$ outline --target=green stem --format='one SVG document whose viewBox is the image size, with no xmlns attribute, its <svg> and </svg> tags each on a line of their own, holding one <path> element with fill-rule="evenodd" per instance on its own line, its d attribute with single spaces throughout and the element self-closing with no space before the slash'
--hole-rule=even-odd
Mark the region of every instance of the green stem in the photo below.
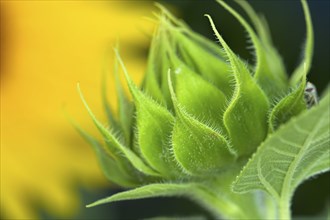
<svg viewBox="0 0 330 220">
<path fill-rule="evenodd" d="M 290 202 L 290 198 L 289 200 L 287 196 L 283 197 L 282 197 L 279 202 L 279 219 L 284 220 L 291 220 Z"/>
<path fill-rule="evenodd" d="M 218 176 L 218 177 L 206 182 L 199 183 L 194 192 L 193 193 L 194 200 L 212 213 L 216 219 L 222 218 L 223 219 L 275 219 L 274 213 L 276 213 L 273 201 L 271 197 L 259 191 L 256 191 L 252 193 L 240 194 L 235 193 L 231 191 L 231 185 L 237 174 L 235 170 L 231 170 Z"/>
<path fill-rule="evenodd" d="M 234 219 L 263 219 L 258 212 L 256 206 L 249 210 L 246 210 L 242 203 L 240 204 L 235 203 L 234 200 L 223 193 L 219 193 L 213 192 L 206 188 L 202 187 L 201 186 L 200 191 L 196 192 L 196 201 L 209 211 L 211 212 L 216 219 L 229 219 L 227 220 Z M 241 195 L 239 196 L 247 198 L 246 195 Z M 249 201 L 252 202 L 254 201 Z"/>
</svg>

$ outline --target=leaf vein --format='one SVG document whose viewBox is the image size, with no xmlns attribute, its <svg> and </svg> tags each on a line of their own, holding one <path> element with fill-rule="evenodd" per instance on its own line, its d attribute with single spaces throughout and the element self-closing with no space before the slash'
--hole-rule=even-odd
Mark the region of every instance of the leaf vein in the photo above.
<svg viewBox="0 0 330 220">
<path fill-rule="evenodd" d="M 294 157 L 294 159 L 290 165 L 287 173 L 282 184 L 281 197 L 284 196 L 284 198 L 290 196 L 289 193 L 292 188 L 293 188 L 297 186 L 291 184 L 292 178 L 300 161 L 302 160 L 305 154 L 305 149 L 309 146 L 312 141 L 313 137 L 314 137 L 318 130 L 322 125 L 322 121 L 324 114 L 327 114 L 327 112 L 324 112 L 321 117 L 319 117 L 315 123 L 314 127 L 311 132 L 308 132 L 307 137 L 304 142 L 296 157 Z M 306 130 L 302 129 L 295 124 L 294 123 L 294 127 L 298 130 L 297 128 L 298 128 L 302 131 L 307 132 Z M 299 179 L 295 179 L 298 180 L 299 182 Z"/>
<path fill-rule="evenodd" d="M 270 150 L 278 154 L 293 158 L 296 157 L 296 154 L 289 152 L 281 150 L 277 148 L 271 148 L 268 150 Z"/>
<path fill-rule="evenodd" d="M 277 138 L 279 139 L 279 141 L 292 147 L 300 149 L 302 147 L 300 146 L 299 145 L 295 143 L 285 139 L 281 137 Z"/>
<path fill-rule="evenodd" d="M 278 193 L 272 186 L 264 177 L 262 173 L 261 166 L 261 161 L 259 157 L 257 164 L 257 168 L 258 176 L 261 182 L 267 190 L 272 196 L 278 200 L 279 200 L 279 195 Z"/>
<path fill-rule="evenodd" d="M 299 124 L 296 123 L 293 125 L 294 127 L 297 131 L 306 135 L 310 135 L 310 131 L 304 129 L 297 125 Z"/>
</svg>

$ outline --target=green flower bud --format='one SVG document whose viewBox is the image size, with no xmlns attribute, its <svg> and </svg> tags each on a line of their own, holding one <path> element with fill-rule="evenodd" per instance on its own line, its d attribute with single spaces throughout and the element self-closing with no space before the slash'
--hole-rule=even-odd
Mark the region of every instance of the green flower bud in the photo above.
<svg viewBox="0 0 330 220">
<path fill-rule="evenodd" d="M 251 155 L 268 134 L 291 117 L 299 113 L 306 108 L 303 95 L 305 80 L 301 79 L 298 86 L 290 88 L 281 60 L 266 34 L 258 36 L 244 19 L 226 4 L 219 2 L 232 13 L 247 30 L 255 47 L 257 59 L 255 68 L 248 64 L 237 56 L 229 47 L 217 31 L 211 17 L 206 15 L 221 45 L 217 45 L 189 29 L 186 25 L 178 21 L 165 11 L 159 17 L 159 23 L 152 42 L 146 75 L 141 90 L 132 82 L 117 51 L 116 53 L 119 64 L 124 70 L 127 83 L 133 99 L 134 111 L 125 110 L 129 105 L 120 100 L 119 104 L 119 119 L 114 116 L 110 116 L 118 127 L 116 131 L 101 130 L 107 140 L 111 152 L 118 150 L 127 157 L 118 157 L 118 161 L 126 161 L 144 175 L 158 176 L 165 179 L 178 179 L 213 175 L 224 170 L 236 161 Z M 120 93 L 121 99 L 129 102 L 123 93 L 119 80 L 117 80 L 117 89 Z M 135 114 L 136 120 L 127 122 L 120 119 L 133 118 Z M 258 31 L 264 31 L 257 19 Z M 124 134 L 119 138 L 115 138 L 115 133 Z M 280 93 L 287 94 L 281 99 Z M 126 149 L 133 158 L 127 156 Z M 248 7 L 245 3 L 241 3 L 244 8 Z M 121 111 L 130 114 L 123 116 Z"/>
<path fill-rule="evenodd" d="M 229 175 L 227 171 L 232 169 L 235 176 L 242 165 L 265 139 L 269 133 L 274 132 L 279 126 L 306 109 L 304 98 L 304 91 L 306 83 L 306 73 L 309 69 L 312 49 L 312 27 L 308 16 L 306 16 L 308 34 L 305 57 L 290 82 L 287 76 L 281 58 L 272 44 L 266 23 L 260 19 L 245 1 L 237 1 L 250 17 L 257 32 L 235 11 L 223 2 L 219 1 L 242 25 L 247 31 L 255 49 L 256 63 L 252 65 L 241 59 L 233 52 L 218 32 L 210 16 L 206 15 L 220 43 L 220 46 L 194 32 L 182 22 L 178 21 L 164 9 L 158 17 L 159 24 L 154 34 L 145 77 L 141 87 L 137 87 L 130 78 L 116 49 L 117 64 L 122 68 L 130 92 L 132 96 L 132 102 L 127 98 L 123 91 L 116 68 L 117 90 L 119 97 L 119 109 L 117 115 L 108 110 L 112 130 L 105 129 L 96 119 L 84 101 L 96 125 L 105 139 L 104 146 L 81 131 L 96 149 L 108 178 L 119 185 L 128 186 L 136 186 L 156 182 L 197 182 Z M 230 182 L 232 175 L 223 182 Z"/>
</svg>

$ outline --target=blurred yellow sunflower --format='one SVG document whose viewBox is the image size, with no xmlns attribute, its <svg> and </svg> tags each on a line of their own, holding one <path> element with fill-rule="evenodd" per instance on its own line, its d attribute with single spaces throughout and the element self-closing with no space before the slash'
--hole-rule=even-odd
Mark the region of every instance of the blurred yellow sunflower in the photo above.
<svg viewBox="0 0 330 220">
<path fill-rule="evenodd" d="M 79 80 L 88 101 L 97 115 L 102 115 L 100 89 L 105 51 L 119 37 L 122 47 L 123 56 L 131 72 L 137 81 L 144 68 L 143 49 L 147 49 L 148 39 L 137 26 L 151 32 L 152 24 L 137 24 L 136 21 L 143 21 L 141 17 L 151 12 L 149 4 L 114 1 L 106 2 L 82 1 L 1 1 L 1 156 L 1 216 L 10 219 L 38 219 L 37 211 L 33 207 L 34 202 L 54 216 L 72 216 L 79 205 L 76 182 L 85 187 L 103 187 L 107 185 L 101 173 L 92 150 L 78 135 L 64 116 L 63 107 L 86 129 L 91 123 L 76 92 L 76 84 Z M 108 94 L 113 94 L 114 90 L 110 81 Z M 112 100 L 116 96 L 110 95 Z"/>
</svg>

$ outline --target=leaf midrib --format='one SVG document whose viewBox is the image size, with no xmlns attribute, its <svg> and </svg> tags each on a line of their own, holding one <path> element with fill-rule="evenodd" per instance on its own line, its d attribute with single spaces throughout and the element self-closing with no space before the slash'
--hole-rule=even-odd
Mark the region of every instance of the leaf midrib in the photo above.
<svg viewBox="0 0 330 220">
<path fill-rule="evenodd" d="M 324 117 L 319 117 L 318 120 L 315 125 L 312 132 L 308 135 L 299 151 L 297 155 L 294 159 L 290 165 L 288 169 L 287 174 L 284 179 L 281 191 L 280 197 L 286 199 L 290 197 L 291 195 L 288 193 L 292 190 L 291 189 L 295 187 L 295 185 L 290 187 L 290 183 L 292 180 L 292 178 L 299 162 L 300 162 L 304 155 L 306 148 L 310 145 L 311 141 L 315 135 L 315 134 L 322 123 L 321 124 L 322 120 L 320 120 Z M 324 116 L 325 112 L 321 115 Z"/>
<path fill-rule="evenodd" d="M 323 162 L 322 161 L 324 160 L 320 159 L 322 160 L 319 159 L 324 157 L 325 156 L 323 155 L 328 156 L 327 154 L 323 154 L 322 156 L 321 154 L 321 158 L 320 156 L 318 161 L 315 162 L 317 163 L 313 163 L 305 169 L 305 172 L 301 172 L 303 173 L 297 177 L 299 178 L 295 178 L 299 180 L 300 179 L 303 177 L 305 177 L 309 175 L 311 170 L 312 170 L 318 165 L 320 165 L 319 161 Z M 325 137 L 324 139 L 326 139 Z M 323 142 L 322 144 L 324 144 Z"/>
</svg>

